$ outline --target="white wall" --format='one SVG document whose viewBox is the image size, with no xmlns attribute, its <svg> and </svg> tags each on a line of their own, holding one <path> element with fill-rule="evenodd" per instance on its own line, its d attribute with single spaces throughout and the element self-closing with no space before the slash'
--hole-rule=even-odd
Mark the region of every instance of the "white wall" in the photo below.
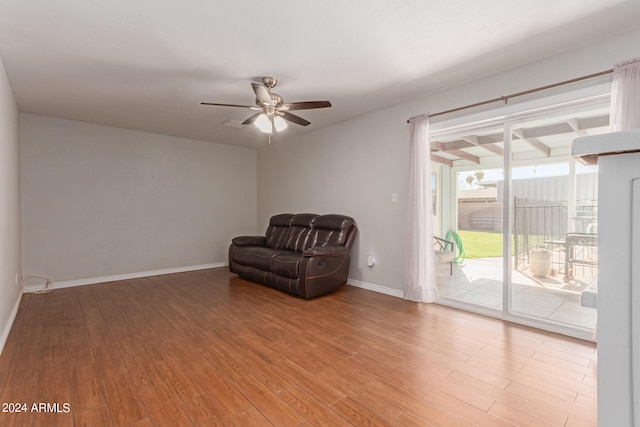
<svg viewBox="0 0 640 427">
<path fill-rule="evenodd" d="M 432 113 L 612 68 L 615 63 L 640 55 L 640 30 L 549 58 L 493 76 L 434 94 L 421 96 L 410 102 L 370 114 L 290 140 L 278 141 L 258 151 L 258 229 L 265 230 L 270 215 L 280 212 L 310 211 L 320 213 L 334 212 L 352 215 L 360 225 L 360 236 L 353 253 L 350 277 L 359 281 L 400 291 L 403 286 L 403 241 L 408 163 L 408 117 L 425 113 Z M 366 260 L 368 252 L 376 256 L 377 264 L 373 270 L 367 269 Z M 391 203 L 391 192 L 399 192 L 399 203 Z"/>
<path fill-rule="evenodd" d="M 20 280 L 20 231 L 18 149 L 18 115 L 16 103 L 6 73 L 1 57 L 0 60 L 0 236 L 0 300 L 0 354 L 5 343 L 19 304 L 21 294 L 20 287 L 15 283 Z"/>
<path fill-rule="evenodd" d="M 234 235 L 256 233 L 257 209 L 256 150 L 41 116 L 19 114 L 22 224 L 22 263 L 24 275 L 45 275 L 58 282 L 226 262 L 228 245 Z"/>
</svg>

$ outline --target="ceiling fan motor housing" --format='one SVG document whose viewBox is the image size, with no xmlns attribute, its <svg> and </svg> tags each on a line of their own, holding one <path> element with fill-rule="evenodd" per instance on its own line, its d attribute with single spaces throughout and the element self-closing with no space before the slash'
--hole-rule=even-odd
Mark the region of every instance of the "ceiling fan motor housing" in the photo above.
<svg viewBox="0 0 640 427">
<path fill-rule="evenodd" d="M 277 85 L 277 79 L 274 77 L 268 76 L 266 76 L 262 78 L 262 82 L 264 86 L 271 89 Z"/>
<path fill-rule="evenodd" d="M 276 107 L 280 107 L 283 103 L 283 99 L 279 94 L 270 92 L 269 94 L 271 98 L 271 106 Z M 263 104 L 257 96 L 255 99 L 256 106 L 263 107 Z"/>
</svg>

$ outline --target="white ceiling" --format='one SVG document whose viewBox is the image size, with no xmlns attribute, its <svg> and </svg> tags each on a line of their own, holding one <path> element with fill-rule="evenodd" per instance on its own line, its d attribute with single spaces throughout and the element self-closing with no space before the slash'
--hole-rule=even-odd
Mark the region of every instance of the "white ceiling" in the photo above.
<svg viewBox="0 0 640 427">
<path fill-rule="evenodd" d="M 266 137 L 250 125 L 241 129 L 220 125 L 225 119 L 243 120 L 253 112 L 245 109 L 201 106 L 202 101 L 252 105 L 254 96 L 249 83 L 269 74 L 279 78 L 276 90 L 286 101 L 331 100 L 333 108 L 298 112 L 313 123 L 305 128 L 293 125 L 276 137 L 287 138 L 446 88 L 640 27 L 640 1 L 604 0 L 273 0 L 267 3 L 250 0 L 0 0 L 0 50 L 20 111 L 229 144 L 256 147 L 266 145 Z"/>
</svg>

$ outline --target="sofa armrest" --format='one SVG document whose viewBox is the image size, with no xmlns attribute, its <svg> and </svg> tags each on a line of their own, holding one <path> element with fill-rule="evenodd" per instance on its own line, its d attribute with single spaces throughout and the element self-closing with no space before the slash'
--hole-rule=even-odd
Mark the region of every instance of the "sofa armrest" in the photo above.
<svg viewBox="0 0 640 427">
<path fill-rule="evenodd" d="M 266 236 L 239 236 L 232 239 L 232 243 L 238 246 L 266 246 Z"/>
<path fill-rule="evenodd" d="M 340 246 L 333 246 L 319 247 L 320 246 L 309 248 L 304 251 L 303 255 L 307 257 L 323 257 L 344 256 L 345 254 L 349 254 L 350 250 L 348 248 Z"/>
</svg>

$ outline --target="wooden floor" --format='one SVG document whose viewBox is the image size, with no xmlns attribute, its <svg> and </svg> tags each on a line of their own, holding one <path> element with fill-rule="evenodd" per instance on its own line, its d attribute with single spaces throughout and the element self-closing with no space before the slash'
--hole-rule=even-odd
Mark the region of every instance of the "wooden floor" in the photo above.
<svg viewBox="0 0 640 427">
<path fill-rule="evenodd" d="M 56 290 L 46 294 L 25 294 L 0 361 L 0 403 L 26 403 L 27 413 L 0 413 L 0 426 L 200 426 L 215 425 L 296 426 L 300 425 L 417 426 L 596 426 L 596 350 L 593 344 L 538 331 L 436 305 L 419 304 L 348 286 L 326 297 L 305 301 L 237 278 L 224 268 Z M 62 412 L 32 412 L 33 403 L 49 403 L 48 409 Z"/>
</svg>

